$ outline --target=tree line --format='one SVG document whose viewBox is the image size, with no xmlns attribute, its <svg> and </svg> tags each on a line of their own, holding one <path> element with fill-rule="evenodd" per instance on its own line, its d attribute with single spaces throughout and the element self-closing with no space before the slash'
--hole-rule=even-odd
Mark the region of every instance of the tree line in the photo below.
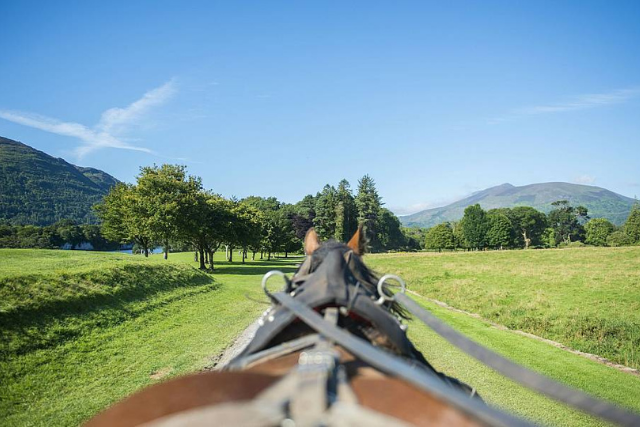
<svg viewBox="0 0 640 427">
<path fill-rule="evenodd" d="M 398 218 L 384 207 L 372 178 L 367 175 L 360 179 L 355 195 L 346 180 L 341 180 L 337 187 L 327 185 L 315 195 L 308 195 L 295 204 L 284 203 L 273 197 L 250 196 L 243 199 L 227 198 L 205 189 L 200 178 L 188 174 L 184 166 L 164 164 L 160 166 L 142 167 L 135 184 L 117 184 L 95 208 L 101 223 L 102 235 L 109 240 L 120 242 L 134 242 L 147 257 L 152 248 L 161 245 L 167 258 L 171 248 L 193 249 L 202 269 L 214 269 L 213 256 L 223 246 L 229 260 L 233 261 L 234 251 L 239 251 L 243 263 L 250 253 L 253 260 L 258 253 L 269 258 L 277 252 L 286 254 L 302 250 L 302 241 L 308 228 L 315 227 L 320 237 L 346 241 L 361 224 L 370 238 L 370 251 L 399 250 L 409 248 L 411 239 L 403 235 Z"/>
<path fill-rule="evenodd" d="M 117 250 L 122 244 L 107 239 L 102 235 L 100 226 L 92 224 L 77 224 L 74 220 L 65 219 L 48 226 L 24 225 L 14 225 L 4 222 L 0 224 L 0 248 L 26 248 L 51 249 L 65 247 L 71 249 L 83 248 L 102 251 Z"/>
<path fill-rule="evenodd" d="M 479 204 L 469 206 L 465 209 L 463 218 L 459 221 L 442 223 L 422 232 L 425 248 L 434 250 L 453 249 L 479 250 L 486 249 L 508 249 L 536 247 L 550 248 L 554 247 L 587 244 L 597 246 L 620 246 L 640 244 L 640 204 L 635 203 L 624 225 L 617 227 L 605 218 L 589 218 L 587 207 L 581 206 L 572 206 L 567 200 L 560 200 L 552 203 L 553 209 L 547 214 L 527 206 L 483 210 Z M 413 233 L 420 236 L 419 232 L 414 229 Z"/>
</svg>

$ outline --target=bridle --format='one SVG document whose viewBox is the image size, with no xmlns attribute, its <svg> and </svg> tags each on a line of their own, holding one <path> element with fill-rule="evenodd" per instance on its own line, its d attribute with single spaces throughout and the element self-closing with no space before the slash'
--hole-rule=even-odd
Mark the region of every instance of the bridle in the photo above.
<svg viewBox="0 0 640 427">
<path fill-rule="evenodd" d="M 274 306 L 261 317 L 261 328 L 275 322 L 278 315 L 301 322 L 315 332 L 282 344 L 247 352 L 232 362 L 228 369 L 233 370 L 246 368 L 267 358 L 274 358 L 296 351 L 302 351 L 296 367 L 276 385 L 291 409 L 288 415 L 297 419 L 298 424 L 311 425 L 320 420 L 331 419 L 332 403 L 356 405 L 334 346 L 339 347 L 378 370 L 392 377 L 399 378 L 455 407 L 470 417 L 488 425 L 509 426 L 529 426 L 530 422 L 486 405 L 481 399 L 472 398 L 459 387 L 453 387 L 427 363 L 427 368 L 405 351 L 402 357 L 380 348 L 340 327 L 339 318 L 357 309 L 362 316 L 363 306 L 376 306 L 380 312 L 390 313 L 389 307 L 396 304 L 420 320 L 450 343 L 494 370 L 526 387 L 594 416 L 625 426 L 640 425 L 640 415 L 591 396 L 523 367 L 476 343 L 447 325 L 406 295 L 404 281 L 397 276 L 385 275 L 378 280 L 375 293 L 365 288 L 359 280 L 345 285 L 353 295 L 327 306 L 315 306 L 301 297 L 316 274 L 323 274 L 322 266 L 326 259 L 313 271 L 310 267 L 312 260 L 308 258 L 291 280 L 281 271 L 272 271 L 263 276 L 262 287 Z M 272 277 L 282 277 L 285 287 L 279 292 L 269 292 L 267 285 Z M 390 279 L 401 283 L 401 291 L 394 294 L 388 293 L 386 284 Z M 314 395 L 321 402 L 313 406 L 316 411 L 297 411 L 301 404 L 310 405 Z M 350 270 L 348 251 L 339 254 L 347 262 L 329 266 Z M 320 283 L 331 277 L 345 278 L 344 271 L 326 272 Z M 397 329 L 404 333 L 405 326 L 394 316 Z M 362 299 L 368 302 L 357 307 Z M 352 270 L 346 277 L 355 276 Z"/>
</svg>

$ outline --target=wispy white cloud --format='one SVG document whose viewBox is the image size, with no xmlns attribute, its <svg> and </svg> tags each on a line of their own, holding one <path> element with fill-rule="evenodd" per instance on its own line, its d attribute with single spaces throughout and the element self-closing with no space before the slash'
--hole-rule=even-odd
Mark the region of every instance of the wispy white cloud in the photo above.
<svg viewBox="0 0 640 427">
<path fill-rule="evenodd" d="M 489 124 L 496 124 L 527 116 L 568 112 L 572 111 L 583 110 L 623 103 L 627 101 L 640 96 L 640 87 L 630 87 L 632 88 L 621 89 L 605 93 L 597 94 L 586 94 L 578 96 L 569 101 L 558 103 L 520 108 L 512 111 L 502 116 L 493 118 L 488 121 Z"/>
<path fill-rule="evenodd" d="M 578 184 L 582 184 L 589 185 L 595 183 L 596 179 L 594 176 L 583 174 L 574 178 L 574 183 Z"/>
<path fill-rule="evenodd" d="M 175 94 L 176 90 L 173 79 L 159 87 L 145 93 L 143 97 L 124 108 L 112 108 L 105 111 L 102 115 L 97 125 L 90 127 L 75 122 L 64 122 L 57 119 L 35 114 L 17 111 L 0 110 L 0 118 L 20 124 L 55 134 L 77 138 L 82 142 L 73 152 L 79 159 L 94 151 L 105 148 L 112 148 L 139 151 L 149 153 L 154 152 L 147 148 L 130 144 L 122 135 L 127 130 L 139 123 L 140 119 L 152 108 L 163 104 Z"/>
</svg>

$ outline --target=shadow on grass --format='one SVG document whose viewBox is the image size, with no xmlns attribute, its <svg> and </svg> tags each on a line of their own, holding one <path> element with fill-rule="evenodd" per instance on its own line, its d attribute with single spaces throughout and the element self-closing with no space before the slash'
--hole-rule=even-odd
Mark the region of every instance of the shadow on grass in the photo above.
<svg viewBox="0 0 640 427">
<path fill-rule="evenodd" d="M 238 261 L 231 262 L 225 261 L 218 261 L 214 263 L 214 267 L 213 274 L 252 275 L 261 276 L 272 270 L 279 270 L 288 274 L 292 274 L 297 271 L 298 267 L 305 259 L 301 257 L 299 258 L 273 259 L 268 261 L 267 260 L 245 261 L 245 263 Z M 207 272 L 212 273 L 208 269 Z"/>
<path fill-rule="evenodd" d="M 0 313 L 0 361 L 36 350 L 56 346 L 75 338 L 95 328 L 112 326 L 189 295 L 217 290 L 219 286 L 210 275 L 190 268 L 174 268 L 167 266 L 132 265 L 103 271 L 97 271 L 75 275 L 46 277 L 46 284 L 40 283 L 42 276 L 23 276 L 12 281 L 11 286 L 31 290 L 35 294 L 46 287 L 46 294 L 34 298 L 34 302 Z M 0 287 L 10 285 L 0 281 Z"/>
</svg>

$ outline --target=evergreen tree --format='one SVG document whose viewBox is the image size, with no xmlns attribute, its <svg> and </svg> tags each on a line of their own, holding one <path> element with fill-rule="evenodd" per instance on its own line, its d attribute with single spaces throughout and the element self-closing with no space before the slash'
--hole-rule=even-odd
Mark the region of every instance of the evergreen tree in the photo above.
<svg viewBox="0 0 640 427">
<path fill-rule="evenodd" d="M 337 192 L 335 188 L 327 184 L 323 189 L 322 192 L 317 195 L 315 207 L 316 216 L 313 220 L 316 232 L 321 239 L 326 239 L 333 238 L 336 233 L 336 216 L 338 201 Z"/>
<path fill-rule="evenodd" d="M 358 223 L 364 226 L 370 245 L 374 251 L 381 250 L 381 245 L 377 233 L 378 231 L 380 210 L 382 205 L 381 200 L 376 189 L 374 180 L 369 175 L 365 175 L 358 181 L 358 191 L 355 202 L 358 212 Z"/>
<path fill-rule="evenodd" d="M 357 211 L 354 197 L 351 191 L 349 182 L 343 178 L 338 185 L 336 196 L 335 237 L 336 240 L 342 242 L 347 242 L 355 232 L 358 226 Z"/>
<path fill-rule="evenodd" d="M 624 225 L 624 233 L 628 236 L 629 240 L 632 244 L 640 243 L 640 203 L 636 202 L 632 207 L 631 211 Z"/>
</svg>

